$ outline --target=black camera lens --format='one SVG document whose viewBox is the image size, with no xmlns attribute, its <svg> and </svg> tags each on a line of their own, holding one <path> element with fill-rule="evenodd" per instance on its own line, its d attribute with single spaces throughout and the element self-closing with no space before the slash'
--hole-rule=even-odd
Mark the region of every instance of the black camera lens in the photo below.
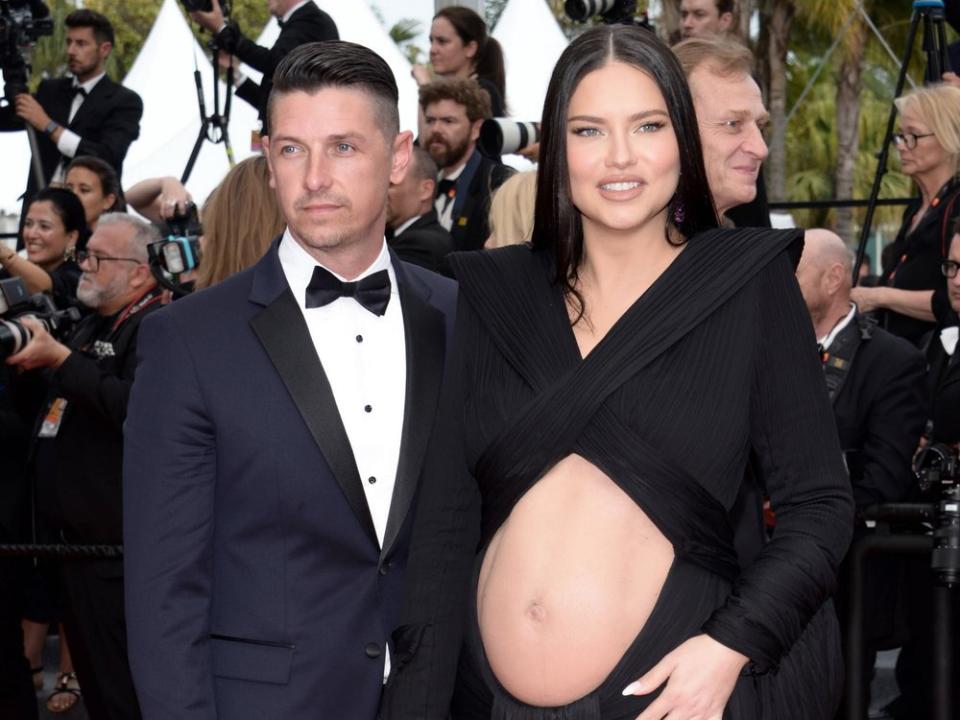
<svg viewBox="0 0 960 720">
<path fill-rule="evenodd" d="M 616 6 L 616 0 L 566 0 L 565 5 L 565 11 L 569 18 L 580 23 L 593 16 L 605 14 L 611 10 Z"/>
<path fill-rule="evenodd" d="M 0 320 L 0 358 L 5 358 L 15 354 L 21 350 L 30 340 L 32 336 L 30 330 L 16 320 Z"/>
</svg>

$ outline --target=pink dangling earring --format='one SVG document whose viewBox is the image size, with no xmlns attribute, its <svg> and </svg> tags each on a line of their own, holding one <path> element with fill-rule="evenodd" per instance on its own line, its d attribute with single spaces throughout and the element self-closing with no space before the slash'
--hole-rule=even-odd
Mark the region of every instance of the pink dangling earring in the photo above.
<svg viewBox="0 0 960 720">
<path fill-rule="evenodd" d="M 673 213 L 673 220 L 675 225 L 679 226 L 684 222 L 685 218 L 685 211 L 681 202 L 678 201 L 674 208 Z"/>
</svg>

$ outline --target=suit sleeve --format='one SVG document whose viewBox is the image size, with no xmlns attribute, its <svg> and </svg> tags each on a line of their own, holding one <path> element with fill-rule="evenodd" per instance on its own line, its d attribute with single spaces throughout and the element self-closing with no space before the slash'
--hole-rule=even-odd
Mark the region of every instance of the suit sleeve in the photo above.
<svg viewBox="0 0 960 720">
<path fill-rule="evenodd" d="M 158 312 L 144 322 L 139 343 L 139 369 L 131 395 L 124 440 L 124 536 L 125 596 L 130 666 L 144 717 L 156 720 L 215 720 L 216 712 L 209 640 L 215 471 L 215 439 L 213 425 L 205 409 L 203 390 L 190 353 L 168 312 Z"/>
<path fill-rule="evenodd" d="M 284 27 L 273 46 L 269 49 L 258 45 L 238 31 L 234 54 L 251 67 L 261 72 L 267 77 L 272 77 L 276 67 L 284 57 L 297 47 L 308 42 L 338 39 L 338 31 L 332 20 L 326 14 L 318 17 L 309 17 L 305 19 L 292 20 Z M 250 81 L 250 85 L 256 85 Z"/>
<path fill-rule="evenodd" d="M 738 578 L 725 605 L 718 609 L 703 627 L 709 636 L 749 657 L 756 672 L 776 668 L 782 656 L 792 647 L 809 621 L 835 590 L 837 570 L 850 542 L 853 525 L 853 501 L 843 462 L 836 426 L 816 352 L 812 326 L 788 258 L 785 253 L 773 261 L 759 279 L 759 333 L 754 355 L 754 380 L 751 392 L 751 439 L 777 520 L 773 538 Z"/>
<path fill-rule="evenodd" d="M 416 718 L 420 720 L 447 720 L 452 694 L 466 610 L 469 606 L 469 585 L 480 532 L 480 492 L 467 463 L 464 433 L 465 384 L 467 352 L 464 347 L 470 321 L 466 301 L 460 296 L 452 350 L 446 365 L 439 406 L 422 476 L 406 580 L 406 593 L 402 623 L 392 634 L 397 656 L 384 693 L 382 716 L 385 720 Z"/>
<path fill-rule="evenodd" d="M 126 416 L 129 393 L 133 383 L 136 366 L 136 356 L 132 349 L 136 345 L 137 339 L 135 333 L 129 340 L 128 350 L 118 373 L 110 373 L 101 368 L 93 357 L 75 350 L 70 354 L 53 376 L 59 389 L 67 400 L 82 405 L 106 419 L 117 431 L 121 431 Z"/>
<path fill-rule="evenodd" d="M 116 95 L 117 101 L 101 126 L 97 135 L 100 140 L 93 140 L 82 135 L 75 156 L 92 155 L 103 159 L 119 171 L 131 143 L 139 136 L 143 105 L 141 98 L 134 92 L 122 87 Z"/>
<path fill-rule="evenodd" d="M 911 469 L 912 458 L 925 425 L 927 404 L 926 375 L 924 357 L 911 346 L 908 353 L 892 352 L 884 359 L 890 371 L 883 383 L 877 383 L 877 391 L 869 409 L 861 452 L 863 466 L 862 479 L 854 484 L 853 491 L 857 506 L 902 500 L 913 481 Z"/>
</svg>

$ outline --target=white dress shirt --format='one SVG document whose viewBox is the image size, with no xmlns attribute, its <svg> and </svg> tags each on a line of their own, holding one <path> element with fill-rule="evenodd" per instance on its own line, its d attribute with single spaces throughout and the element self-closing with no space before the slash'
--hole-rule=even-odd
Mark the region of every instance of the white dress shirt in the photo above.
<svg viewBox="0 0 960 720">
<path fill-rule="evenodd" d="M 75 157 L 82 137 L 64 126 L 57 144 L 57 148 L 63 156 L 71 158 Z M 106 74 L 102 73 L 81 84 L 74 78 L 74 87 L 82 87 L 88 96 L 93 89 Z M 77 93 L 73 99 L 68 119 L 68 124 L 72 121 L 85 99 L 84 95 Z M 66 165 L 65 161 L 60 162 L 51 181 L 60 182 L 64 180 Z"/>
<path fill-rule="evenodd" d="M 305 293 L 317 263 L 292 236 L 287 228 L 279 247 L 279 257 L 285 276 L 302 312 L 322 366 L 331 387 L 358 469 L 378 540 L 382 546 L 398 467 L 404 410 L 406 383 L 406 356 L 403 318 L 395 273 L 385 241 L 377 258 L 355 281 L 386 268 L 391 282 L 391 295 L 385 314 L 377 317 L 352 298 L 342 297 L 325 306 L 306 309 Z M 330 271 L 342 281 L 346 279 Z"/>
<path fill-rule="evenodd" d="M 817 339 L 819 344 L 823 350 L 827 350 L 837 336 L 854 318 L 857 308 L 854 303 L 850 303 L 851 308 L 848 314 L 838 323 L 833 328 L 826 336 Z"/>
<path fill-rule="evenodd" d="M 453 223 L 453 208 L 456 201 L 455 196 L 451 197 L 447 194 L 443 194 L 435 198 L 434 205 L 438 215 L 438 221 L 446 230 L 450 231 Z M 460 167 L 446 175 L 442 175 L 438 177 L 438 182 L 441 180 L 447 180 L 456 181 L 465 169 L 467 163 L 465 161 Z"/>
</svg>

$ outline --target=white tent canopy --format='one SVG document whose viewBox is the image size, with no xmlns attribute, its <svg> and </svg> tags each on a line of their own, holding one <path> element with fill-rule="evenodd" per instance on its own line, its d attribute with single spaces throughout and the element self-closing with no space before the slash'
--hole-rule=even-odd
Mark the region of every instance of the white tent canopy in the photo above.
<svg viewBox="0 0 960 720">
<path fill-rule="evenodd" d="M 196 65 L 200 69 L 208 115 L 213 110 L 213 75 L 210 63 L 195 40 L 175 0 L 165 0 L 148 37 L 123 83 L 143 98 L 144 106 L 140 137 L 131 147 L 124 165 L 124 185 L 128 187 L 139 180 L 166 175 L 181 176 L 201 126 L 193 73 Z M 204 143 L 187 185 L 196 201 L 202 202 L 230 167 L 223 144 Z M 233 99 L 229 130 L 236 160 L 250 156 L 250 133 L 258 127 L 256 109 L 238 98 Z M 226 86 L 220 82 L 221 106 Z"/>
<path fill-rule="evenodd" d="M 568 42 L 545 0 L 509 0 L 492 34 L 502 44 L 506 65 L 506 100 L 510 116 L 521 120 L 540 121 L 548 83 L 554 67 Z"/>
<path fill-rule="evenodd" d="M 30 150 L 26 132 L 0 132 L 0 181 L 0 210 L 12 214 L 20 213 L 20 198 L 26 187 L 30 165 Z"/>
</svg>

